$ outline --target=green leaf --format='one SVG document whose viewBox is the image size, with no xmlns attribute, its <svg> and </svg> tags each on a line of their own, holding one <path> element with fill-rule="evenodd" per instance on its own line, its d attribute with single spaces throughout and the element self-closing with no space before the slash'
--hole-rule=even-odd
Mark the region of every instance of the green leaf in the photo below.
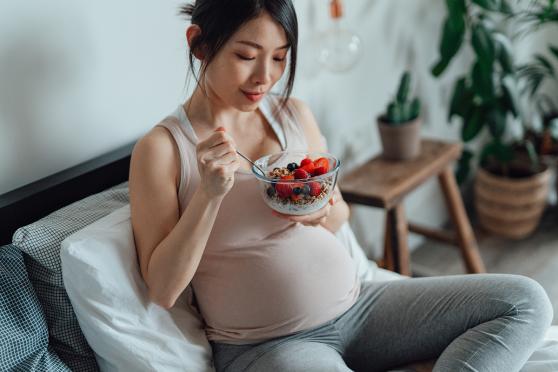
<svg viewBox="0 0 558 372">
<path fill-rule="evenodd" d="M 466 97 L 467 90 L 466 83 L 466 78 L 463 77 L 457 81 L 454 87 L 453 94 L 450 102 L 450 106 L 448 116 L 448 122 L 450 122 L 453 116 L 456 115 L 464 116 L 463 108 L 464 106 L 464 101 Z"/>
<path fill-rule="evenodd" d="M 535 57 L 537 60 L 546 70 L 551 76 L 554 76 L 554 68 L 547 58 L 542 55 L 538 54 L 536 54 Z"/>
<path fill-rule="evenodd" d="M 438 77 L 443 73 L 448 66 L 450 61 L 446 60 L 441 60 L 435 64 L 431 69 L 431 72 L 433 76 Z"/>
<path fill-rule="evenodd" d="M 432 69 L 432 74 L 437 77 L 442 74 L 461 47 L 465 34 L 466 28 L 465 23 L 464 14 L 450 14 L 446 20 L 443 28 L 443 32 L 439 48 L 440 55 L 440 59 Z"/>
<path fill-rule="evenodd" d="M 500 11 L 505 14 L 509 15 L 513 15 L 513 9 L 509 4 L 507 0 L 501 0 L 501 4 Z"/>
<path fill-rule="evenodd" d="M 466 12 L 466 4 L 465 0 L 446 0 L 446 5 L 448 10 L 451 15 L 460 14 L 462 14 Z"/>
<path fill-rule="evenodd" d="M 506 75 L 502 80 L 502 87 L 504 95 L 506 105 L 509 111 L 516 117 L 519 115 L 519 90 L 518 86 L 517 81 L 512 75 Z"/>
<path fill-rule="evenodd" d="M 497 138 L 501 138 L 505 131 L 506 127 L 506 118 L 505 111 L 503 112 L 497 109 L 493 109 L 495 110 L 491 110 L 487 116 L 488 126 L 489 130 L 493 137 Z"/>
<path fill-rule="evenodd" d="M 464 142 L 468 142 L 475 138 L 482 129 L 484 124 L 484 116 L 481 108 L 476 108 L 473 112 L 469 120 L 463 122 L 462 133 L 462 139 Z"/>
<path fill-rule="evenodd" d="M 491 66 L 493 65 L 495 57 L 495 50 L 491 35 L 491 34 L 488 30 L 483 24 L 479 22 L 473 27 L 472 34 L 472 38 L 471 42 L 479 61 L 484 65 Z"/>
<path fill-rule="evenodd" d="M 504 34 L 500 33 L 494 33 L 493 37 L 495 44 L 497 57 L 504 72 L 509 73 L 509 74 L 514 73 L 514 68 L 512 45 L 510 41 Z"/>
<path fill-rule="evenodd" d="M 504 144 L 498 139 L 494 139 L 493 141 L 484 146 L 481 152 L 480 159 L 481 164 L 485 165 L 488 161 L 491 158 L 501 164 L 506 164 L 510 162 L 513 158 L 513 151 L 511 146 Z"/>
<path fill-rule="evenodd" d="M 472 0 L 472 2 L 483 8 L 487 10 L 494 11 L 499 11 L 502 9 L 502 5 L 501 0 Z"/>
<path fill-rule="evenodd" d="M 492 66 L 484 64 L 478 60 L 474 63 L 472 74 L 473 88 L 474 92 L 480 96 L 485 103 L 490 103 L 495 99 L 494 94 L 494 88 L 493 73 Z"/>
</svg>

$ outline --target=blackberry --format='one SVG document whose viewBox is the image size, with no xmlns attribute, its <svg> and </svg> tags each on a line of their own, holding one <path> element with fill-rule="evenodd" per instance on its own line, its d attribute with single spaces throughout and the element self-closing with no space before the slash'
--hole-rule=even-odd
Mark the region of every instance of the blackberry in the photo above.
<svg viewBox="0 0 558 372">
<path fill-rule="evenodd" d="M 298 168 L 298 167 L 297 163 L 290 163 L 287 165 L 287 169 L 292 172 L 293 171 Z"/>
<path fill-rule="evenodd" d="M 266 191 L 268 196 L 271 197 L 273 197 L 275 194 L 275 188 L 273 186 L 269 186 L 271 187 L 268 187 Z"/>
</svg>

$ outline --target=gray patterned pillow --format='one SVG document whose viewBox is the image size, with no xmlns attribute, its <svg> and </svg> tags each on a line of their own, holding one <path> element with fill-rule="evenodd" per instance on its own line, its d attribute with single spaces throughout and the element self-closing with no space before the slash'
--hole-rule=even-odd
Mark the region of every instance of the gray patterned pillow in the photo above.
<svg viewBox="0 0 558 372">
<path fill-rule="evenodd" d="M 0 370 L 4 371 L 71 372 L 69 368 L 63 363 L 49 345 L 48 327 L 42 310 L 28 277 L 21 252 L 18 248 L 12 245 L 0 247 Z"/>
<path fill-rule="evenodd" d="M 60 255 L 60 243 L 68 236 L 99 219 L 122 207 L 128 203 L 128 184 L 126 182 L 86 198 L 58 210 L 43 218 L 16 231 L 13 237 L 13 244 L 25 253 L 25 263 L 31 283 L 34 287 L 45 314 L 52 346 L 63 361 L 74 371 L 99 371 L 93 351 L 89 346 L 80 328 L 69 299 L 63 285 Z"/>
</svg>

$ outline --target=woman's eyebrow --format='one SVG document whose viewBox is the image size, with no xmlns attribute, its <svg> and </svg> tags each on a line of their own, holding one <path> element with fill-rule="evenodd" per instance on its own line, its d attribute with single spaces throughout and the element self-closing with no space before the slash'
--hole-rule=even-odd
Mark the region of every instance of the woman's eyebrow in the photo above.
<svg viewBox="0 0 558 372">
<path fill-rule="evenodd" d="M 257 49 L 263 49 L 263 46 L 251 41 L 237 41 L 237 43 L 239 43 L 247 45 L 253 47 Z M 276 49 L 276 50 L 285 49 L 289 48 L 290 45 L 288 44 L 286 45 L 285 45 Z"/>
</svg>

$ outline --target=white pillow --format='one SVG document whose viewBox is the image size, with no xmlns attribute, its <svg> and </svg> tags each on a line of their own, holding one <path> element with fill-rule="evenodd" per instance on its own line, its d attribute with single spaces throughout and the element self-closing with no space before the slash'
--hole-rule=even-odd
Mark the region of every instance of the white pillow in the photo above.
<svg viewBox="0 0 558 372">
<path fill-rule="evenodd" d="M 128 204 L 70 236 L 62 242 L 61 258 L 64 283 L 81 328 L 96 357 L 102 371 L 213 371 L 210 348 L 198 313 L 190 307 L 191 291 L 185 291 L 174 308 L 167 310 L 148 301 L 146 288 L 140 275 L 130 221 L 130 210 Z"/>
</svg>

